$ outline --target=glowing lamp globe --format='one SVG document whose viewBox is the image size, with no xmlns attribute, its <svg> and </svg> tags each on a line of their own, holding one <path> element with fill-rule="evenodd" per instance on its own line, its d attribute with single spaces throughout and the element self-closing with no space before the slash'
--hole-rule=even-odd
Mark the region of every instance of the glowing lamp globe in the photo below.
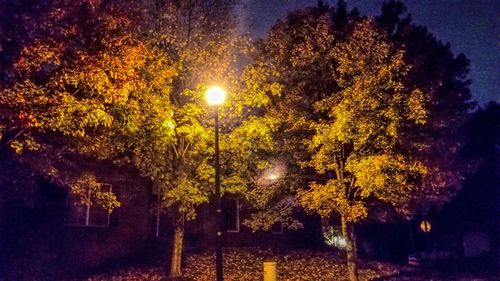
<svg viewBox="0 0 500 281">
<path fill-rule="evenodd" d="M 220 87 L 214 86 L 208 89 L 205 95 L 205 97 L 209 105 L 220 105 L 225 101 L 226 95 L 226 91 Z"/>
</svg>

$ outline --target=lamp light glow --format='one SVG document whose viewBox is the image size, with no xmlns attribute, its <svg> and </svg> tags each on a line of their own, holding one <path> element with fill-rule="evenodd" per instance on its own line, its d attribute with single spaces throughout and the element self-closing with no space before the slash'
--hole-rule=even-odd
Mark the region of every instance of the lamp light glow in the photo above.
<svg viewBox="0 0 500 281">
<path fill-rule="evenodd" d="M 269 180 L 273 181 L 278 179 L 279 177 L 279 175 L 275 173 L 271 173 L 268 177 Z"/>
<path fill-rule="evenodd" d="M 226 91 L 223 89 L 217 86 L 211 86 L 207 91 L 205 95 L 205 97 L 209 105 L 220 105 L 225 101 L 226 95 Z"/>
</svg>

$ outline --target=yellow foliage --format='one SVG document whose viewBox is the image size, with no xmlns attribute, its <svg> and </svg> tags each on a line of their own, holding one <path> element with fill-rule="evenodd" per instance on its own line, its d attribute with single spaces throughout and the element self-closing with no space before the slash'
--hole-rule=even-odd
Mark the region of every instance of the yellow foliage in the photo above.
<svg viewBox="0 0 500 281">
<path fill-rule="evenodd" d="M 306 14 L 292 22 L 278 24 L 268 37 L 268 50 L 287 74 L 293 78 L 285 81 L 287 87 L 283 88 L 282 112 L 276 113 L 291 131 L 303 134 L 307 157 L 300 159 L 302 168 L 311 167 L 316 172 L 317 180 L 309 183 L 309 188 L 299 193 L 299 201 L 306 210 L 320 214 L 325 219 L 337 214 L 350 223 L 355 223 L 366 218 L 369 213 L 369 202 L 379 200 L 397 209 L 410 199 L 427 172 L 424 164 L 400 153 L 398 149 L 405 140 L 403 132 L 411 124 L 418 126 L 425 124 L 428 117 L 426 109 L 428 105 L 423 90 L 405 85 L 406 79 L 411 67 L 404 60 L 404 50 L 399 46 L 392 44 L 387 35 L 377 27 L 373 17 L 349 22 L 350 26 L 345 38 L 338 39 L 324 14 Z M 302 89 L 306 86 L 314 93 L 309 93 Z"/>
</svg>

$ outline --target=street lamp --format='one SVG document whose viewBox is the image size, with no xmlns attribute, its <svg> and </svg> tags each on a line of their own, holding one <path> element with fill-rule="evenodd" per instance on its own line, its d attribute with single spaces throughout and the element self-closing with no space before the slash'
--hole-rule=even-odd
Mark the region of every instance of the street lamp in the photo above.
<svg viewBox="0 0 500 281">
<path fill-rule="evenodd" d="M 215 112 L 214 116 L 215 122 L 215 183 L 216 217 L 216 239 L 215 243 L 216 265 L 216 281 L 223 281 L 223 268 L 222 245 L 222 212 L 221 207 L 220 184 L 220 174 L 219 151 L 219 139 L 218 110 L 219 106 L 223 103 L 226 97 L 226 91 L 220 87 L 214 86 L 208 89 L 205 96 L 209 105 L 215 106 Z"/>
</svg>

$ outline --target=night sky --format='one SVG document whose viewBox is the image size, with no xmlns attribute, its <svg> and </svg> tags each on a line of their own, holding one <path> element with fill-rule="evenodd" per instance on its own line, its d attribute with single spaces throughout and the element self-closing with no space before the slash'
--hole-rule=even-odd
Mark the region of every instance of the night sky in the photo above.
<svg viewBox="0 0 500 281">
<path fill-rule="evenodd" d="M 500 102 L 499 82 L 500 78 L 500 0 L 404 0 L 407 10 L 412 16 L 414 22 L 425 26 L 443 42 L 449 42 L 454 54 L 464 53 L 471 61 L 470 79 L 473 81 L 471 87 L 473 99 L 482 105 L 492 100 Z M 245 26 L 256 37 L 264 36 L 266 32 L 278 18 L 282 18 L 289 11 L 304 7 L 317 4 L 317 0 L 244 0 L 245 6 L 242 10 Z M 346 0 L 349 9 L 357 6 L 363 15 L 378 15 L 381 7 L 382 0 Z M 335 5 L 336 0 L 329 0 L 330 4 Z"/>
</svg>

